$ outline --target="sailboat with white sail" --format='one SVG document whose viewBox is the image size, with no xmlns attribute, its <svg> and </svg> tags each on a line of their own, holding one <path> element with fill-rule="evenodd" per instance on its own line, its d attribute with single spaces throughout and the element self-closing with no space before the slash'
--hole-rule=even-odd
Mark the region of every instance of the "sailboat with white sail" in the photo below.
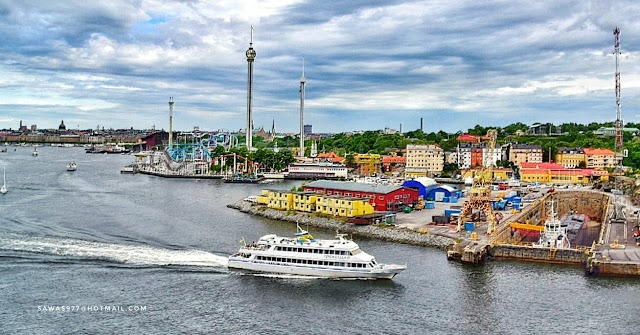
<svg viewBox="0 0 640 335">
<path fill-rule="evenodd" d="M 6 186 L 6 167 L 3 167 L 3 184 L 1 188 L 0 186 L 0 192 L 1 194 L 5 194 L 9 191 L 8 190 Z"/>
</svg>

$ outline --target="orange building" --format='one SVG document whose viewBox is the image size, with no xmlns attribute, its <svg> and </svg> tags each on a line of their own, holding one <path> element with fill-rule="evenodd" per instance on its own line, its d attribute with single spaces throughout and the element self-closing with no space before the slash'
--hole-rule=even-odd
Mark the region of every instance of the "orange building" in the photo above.
<svg viewBox="0 0 640 335">
<path fill-rule="evenodd" d="M 615 154 L 612 150 L 604 148 L 584 148 L 583 150 L 585 155 L 587 168 L 602 168 L 600 169 L 609 168 L 613 168 L 618 165 L 615 158 Z"/>
<path fill-rule="evenodd" d="M 483 155 L 484 151 L 482 146 L 473 146 L 471 149 L 471 165 L 470 165 L 473 169 L 473 167 L 484 166 Z"/>
<path fill-rule="evenodd" d="M 383 156 L 382 159 L 383 172 L 394 172 L 395 169 L 399 169 L 404 167 L 406 164 L 406 157 L 402 156 L 389 155 L 387 156 Z"/>
<path fill-rule="evenodd" d="M 344 163 L 345 158 L 343 157 L 338 156 L 337 154 L 333 152 L 328 152 L 330 153 L 319 153 L 316 158 L 318 161 L 322 162 L 343 163 Z"/>
</svg>

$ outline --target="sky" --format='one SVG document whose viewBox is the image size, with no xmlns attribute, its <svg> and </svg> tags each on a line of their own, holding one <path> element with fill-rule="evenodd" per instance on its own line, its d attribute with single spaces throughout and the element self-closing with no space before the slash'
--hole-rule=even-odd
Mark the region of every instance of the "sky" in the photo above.
<svg viewBox="0 0 640 335">
<path fill-rule="evenodd" d="M 621 111 L 624 122 L 640 123 L 640 1 L 620 1 L 498 1 L 430 0 L 425 1 L 363 0 L 337 1 L 255 0 L 164 0 L 100 1 L 0 0 L 0 129 L 17 129 L 20 122 L 42 128 L 57 128 L 62 119 L 68 129 L 108 128 L 169 129 L 169 97 L 174 97 L 174 130 L 188 131 L 193 129 L 237 131 L 246 127 L 248 66 L 245 54 L 253 32 L 253 47 L 257 54 L 254 64 L 253 97 L 254 127 L 270 130 L 273 122 L 277 132 L 299 132 L 300 98 L 299 88 L 303 65 L 306 81 L 303 123 L 312 125 L 314 133 L 332 133 L 389 128 L 405 132 L 421 128 L 426 132 L 446 131 L 452 133 L 482 125 L 503 127 L 513 123 L 568 123 L 613 122 L 616 118 L 614 28 L 620 27 Z"/>
</svg>

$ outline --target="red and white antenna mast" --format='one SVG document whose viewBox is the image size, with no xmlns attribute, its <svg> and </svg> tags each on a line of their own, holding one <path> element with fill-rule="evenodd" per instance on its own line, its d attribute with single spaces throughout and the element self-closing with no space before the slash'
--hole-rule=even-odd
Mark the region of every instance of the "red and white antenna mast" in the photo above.
<svg viewBox="0 0 640 335">
<path fill-rule="evenodd" d="M 615 147 L 616 155 L 620 155 L 619 160 L 619 165 L 621 166 L 622 157 L 623 149 L 623 122 L 621 116 L 621 104 L 620 100 L 621 96 L 620 79 L 619 63 L 620 47 L 620 41 L 619 37 L 620 33 L 620 29 L 616 27 L 613 32 L 615 41 L 615 45 L 614 52 L 616 65 L 615 80 L 616 108 L 615 135 Z"/>
</svg>

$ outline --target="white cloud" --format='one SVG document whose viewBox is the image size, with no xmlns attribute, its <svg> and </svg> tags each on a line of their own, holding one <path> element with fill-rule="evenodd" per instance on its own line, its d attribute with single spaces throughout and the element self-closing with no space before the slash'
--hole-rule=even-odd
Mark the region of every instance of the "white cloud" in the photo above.
<svg viewBox="0 0 640 335">
<path fill-rule="evenodd" d="M 10 2 L 0 24 L 4 47 L 0 49 L 0 105 L 21 107 L 2 109 L 6 119 L 18 119 L 26 109 L 32 110 L 33 124 L 52 105 L 61 113 L 74 114 L 83 126 L 93 126 L 98 119 L 122 123 L 113 127 L 144 127 L 166 121 L 166 98 L 174 96 L 181 111 L 177 125 L 217 124 L 208 128 L 243 128 L 245 120 L 247 63 L 244 54 L 249 42 L 250 26 L 255 25 L 254 45 L 258 55 L 255 64 L 254 109 L 260 122 L 282 121 L 282 126 L 295 131 L 301 58 L 306 57 L 307 105 L 310 117 L 335 131 L 369 128 L 376 129 L 387 126 L 389 110 L 405 124 L 430 113 L 445 119 L 450 130 L 463 130 L 480 122 L 516 122 L 530 117 L 540 121 L 559 122 L 555 116 L 573 114 L 576 122 L 591 123 L 592 111 L 613 105 L 613 27 L 621 27 L 622 104 L 627 111 L 640 108 L 640 66 L 637 47 L 640 43 L 640 24 L 635 17 L 640 5 L 631 0 L 614 2 L 446 1 L 406 1 L 394 3 L 287 1 L 182 1 L 148 0 L 132 2 L 125 1 Z M 125 105 L 128 117 L 108 117 L 122 113 Z"/>
</svg>

